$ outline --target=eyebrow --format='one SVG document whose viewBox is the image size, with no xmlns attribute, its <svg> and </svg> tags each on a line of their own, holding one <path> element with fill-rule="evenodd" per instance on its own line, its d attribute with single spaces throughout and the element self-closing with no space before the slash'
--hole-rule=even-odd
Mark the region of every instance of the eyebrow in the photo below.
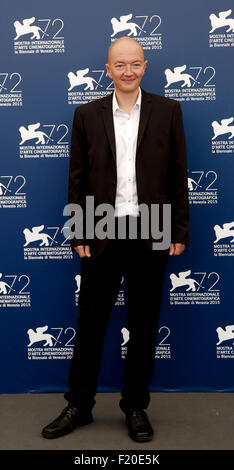
<svg viewBox="0 0 234 470">
<path fill-rule="evenodd" d="M 117 61 L 113 63 L 116 64 L 122 64 L 126 62 L 122 60 L 115 60 Z M 139 63 L 143 61 L 140 59 L 136 59 L 130 62 L 133 63 L 139 62 Z"/>
</svg>

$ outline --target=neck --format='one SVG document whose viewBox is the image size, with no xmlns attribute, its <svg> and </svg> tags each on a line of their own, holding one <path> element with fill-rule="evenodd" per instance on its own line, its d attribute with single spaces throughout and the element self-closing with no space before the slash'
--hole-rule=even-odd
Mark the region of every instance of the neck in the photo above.
<svg viewBox="0 0 234 470">
<path fill-rule="evenodd" d="M 129 113 L 130 113 L 137 100 L 139 93 L 139 88 L 133 92 L 129 93 L 130 92 L 126 93 L 120 91 L 115 90 L 116 98 L 118 104 L 120 108 L 121 109 Z"/>
</svg>

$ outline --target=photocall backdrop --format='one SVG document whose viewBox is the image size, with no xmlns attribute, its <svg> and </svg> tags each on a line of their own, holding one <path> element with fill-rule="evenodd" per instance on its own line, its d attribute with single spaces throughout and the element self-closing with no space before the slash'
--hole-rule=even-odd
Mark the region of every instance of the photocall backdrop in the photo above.
<svg viewBox="0 0 234 470">
<path fill-rule="evenodd" d="M 0 28 L 1 58 L 0 83 L 1 143 L 0 204 L 1 220 L 0 246 L 1 384 L 1 393 L 65 392 L 77 325 L 79 291 L 81 278 L 79 257 L 71 251 L 69 241 L 64 238 L 62 229 L 66 220 L 62 210 L 66 206 L 71 129 L 74 110 L 79 105 L 103 97 L 113 91 L 113 84 L 106 74 L 105 67 L 108 45 L 123 34 L 136 38 L 143 46 L 148 65 L 142 84 L 143 89 L 180 101 L 183 112 L 188 154 L 188 184 L 191 214 L 190 245 L 180 257 L 170 257 L 166 274 L 163 304 L 158 330 L 154 375 L 151 391 L 234 391 L 234 318 L 233 307 L 234 299 L 233 278 L 234 232 L 233 178 L 234 170 L 234 46 L 234 13 L 231 0 L 198 2 L 159 0 L 112 2 L 47 1 L 33 2 L 23 0 L 14 4 L 4 1 L 1 9 Z M 125 283 L 123 278 L 118 298 L 108 327 L 98 391 L 120 391 L 129 334 L 127 320 Z M 136 296 L 141 288 L 141 278 L 143 273 L 139 272 Z"/>
</svg>

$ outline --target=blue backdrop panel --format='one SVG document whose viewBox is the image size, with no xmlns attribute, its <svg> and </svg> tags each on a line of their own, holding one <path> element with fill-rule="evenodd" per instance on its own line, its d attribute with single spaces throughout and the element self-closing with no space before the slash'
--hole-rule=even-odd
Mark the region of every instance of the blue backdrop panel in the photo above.
<svg viewBox="0 0 234 470">
<path fill-rule="evenodd" d="M 168 264 L 155 355 L 155 371 L 151 391 L 233 391 L 234 327 L 233 303 L 234 209 L 232 193 L 234 166 L 234 109 L 233 94 L 234 72 L 234 12 L 230 1 L 209 0 L 193 4 L 184 0 L 175 3 L 164 0 L 142 2 L 129 0 L 123 5 L 105 0 L 93 5 L 72 0 L 66 3 L 59 1 L 33 3 L 23 0 L 14 4 L 3 1 L 0 22 L 1 62 L 0 83 L 1 143 L 0 203 L 1 222 L 0 245 L 1 266 L 0 270 L 1 358 L 1 393 L 63 392 L 66 388 L 77 322 L 80 281 L 80 264 L 78 255 L 72 254 L 69 243 L 63 235 L 63 209 L 67 201 L 67 190 L 71 127 L 75 107 L 111 93 L 113 86 L 105 71 L 107 49 L 111 42 L 122 35 L 134 37 L 142 44 L 148 64 L 142 85 L 145 90 L 179 100 L 183 111 L 189 161 L 188 182 L 191 213 L 191 244 L 180 257 L 171 257 Z M 99 391 L 117 391 L 121 389 L 129 335 L 126 310 L 127 298 L 124 278 L 108 328 L 99 383 Z M 142 272 L 139 272 L 139 283 L 136 287 L 136 296 L 140 288 Z"/>
</svg>

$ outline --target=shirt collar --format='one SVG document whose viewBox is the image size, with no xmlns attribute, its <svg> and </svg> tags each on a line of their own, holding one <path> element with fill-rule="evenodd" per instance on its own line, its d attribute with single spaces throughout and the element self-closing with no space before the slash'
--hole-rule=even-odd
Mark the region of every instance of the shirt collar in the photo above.
<svg viewBox="0 0 234 470">
<path fill-rule="evenodd" d="M 115 113 L 115 111 L 120 110 L 116 97 L 116 95 L 115 90 L 113 94 L 113 98 L 112 105 L 113 113 Z M 139 86 L 139 91 L 137 99 L 135 104 L 134 107 L 137 105 L 139 109 L 141 105 L 142 94 L 141 89 Z"/>
</svg>

